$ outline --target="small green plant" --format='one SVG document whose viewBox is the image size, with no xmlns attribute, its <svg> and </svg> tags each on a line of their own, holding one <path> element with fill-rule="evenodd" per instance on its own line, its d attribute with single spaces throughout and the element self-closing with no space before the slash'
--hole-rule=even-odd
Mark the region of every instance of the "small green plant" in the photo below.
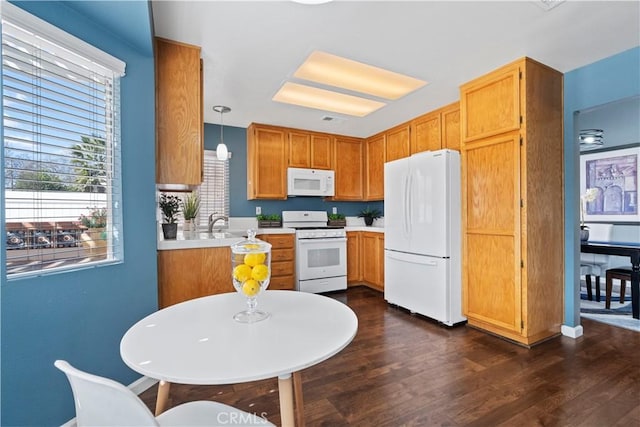
<svg viewBox="0 0 640 427">
<path fill-rule="evenodd" d="M 256 219 L 260 221 L 280 221 L 281 219 L 281 215 L 277 214 L 258 214 L 260 215 L 256 215 Z"/>
<path fill-rule="evenodd" d="M 169 195 L 162 193 L 159 204 L 163 217 L 164 223 L 172 224 L 177 222 L 177 216 L 179 212 L 180 208 L 180 200 L 177 196 Z"/>
<path fill-rule="evenodd" d="M 107 219 L 107 209 L 94 206 L 93 208 L 89 208 L 89 215 L 83 215 L 85 214 L 80 215 L 79 219 L 82 225 L 88 228 L 102 228 L 106 227 Z"/>
<path fill-rule="evenodd" d="M 371 209 L 368 207 L 364 209 L 358 214 L 358 217 L 376 219 L 381 217 L 382 213 L 377 209 Z"/>
<path fill-rule="evenodd" d="M 345 215 L 340 213 L 333 214 L 332 212 L 332 214 L 328 214 L 328 219 L 331 220 L 340 220 L 345 219 Z"/>
<path fill-rule="evenodd" d="M 184 200 L 182 200 L 182 211 L 184 219 L 187 220 L 195 219 L 199 210 L 200 204 L 200 200 L 198 194 L 193 192 L 185 196 Z"/>
<path fill-rule="evenodd" d="M 279 227 L 281 224 L 281 215 L 277 214 L 263 214 L 255 216 L 257 217 L 259 227 L 272 228 Z"/>
</svg>

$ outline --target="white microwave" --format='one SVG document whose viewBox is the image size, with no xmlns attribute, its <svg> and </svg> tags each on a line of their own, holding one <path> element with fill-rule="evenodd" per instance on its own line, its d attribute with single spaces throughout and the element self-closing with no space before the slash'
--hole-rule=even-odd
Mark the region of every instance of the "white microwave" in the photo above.
<svg viewBox="0 0 640 427">
<path fill-rule="evenodd" d="M 288 168 L 287 172 L 288 182 L 288 196 L 314 196 L 327 197 L 334 196 L 335 192 L 334 185 L 334 176 L 335 174 L 333 170 L 324 170 L 301 168 Z"/>
</svg>

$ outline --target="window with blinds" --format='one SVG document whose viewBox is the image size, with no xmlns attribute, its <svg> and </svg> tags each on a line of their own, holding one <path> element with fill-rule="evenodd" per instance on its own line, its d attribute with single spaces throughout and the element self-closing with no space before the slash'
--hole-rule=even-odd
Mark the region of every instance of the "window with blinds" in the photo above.
<svg viewBox="0 0 640 427">
<path fill-rule="evenodd" d="M 37 275 L 121 261 L 123 257 L 122 233 L 119 120 L 119 79 L 124 73 L 125 64 L 113 57 L 4 1 L 2 15 L 3 162 L 6 242 L 6 269 L 8 278 Z"/>
<path fill-rule="evenodd" d="M 200 229 L 207 229 L 209 216 L 213 213 L 213 218 L 222 217 L 228 218 L 230 209 L 229 204 L 229 160 L 218 160 L 215 151 L 205 150 L 204 155 L 204 180 L 198 191 L 200 198 L 200 209 L 197 219 L 197 223 Z M 228 219 L 216 221 L 215 227 L 228 226 Z"/>
</svg>

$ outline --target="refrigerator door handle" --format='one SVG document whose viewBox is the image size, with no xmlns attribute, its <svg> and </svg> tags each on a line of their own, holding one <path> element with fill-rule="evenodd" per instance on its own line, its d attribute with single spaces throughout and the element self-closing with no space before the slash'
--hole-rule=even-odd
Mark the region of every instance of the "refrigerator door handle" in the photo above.
<svg viewBox="0 0 640 427">
<path fill-rule="evenodd" d="M 407 205 L 407 235 L 413 232 L 412 228 L 413 220 L 413 210 L 412 212 L 413 206 L 413 176 L 410 169 L 408 177 Z"/>
<path fill-rule="evenodd" d="M 403 233 L 405 238 L 409 236 L 409 215 L 408 211 L 409 203 L 409 180 L 410 176 L 406 175 L 404 180 L 403 197 L 403 219 L 402 217 L 403 223 Z"/>
<path fill-rule="evenodd" d="M 427 266 L 437 266 L 439 265 L 437 260 L 431 260 L 427 259 L 423 256 L 410 254 L 398 253 L 390 250 L 385 251 L 386 257 L 392 260 L 398 261 L 406 263 Z"/>
</svg>

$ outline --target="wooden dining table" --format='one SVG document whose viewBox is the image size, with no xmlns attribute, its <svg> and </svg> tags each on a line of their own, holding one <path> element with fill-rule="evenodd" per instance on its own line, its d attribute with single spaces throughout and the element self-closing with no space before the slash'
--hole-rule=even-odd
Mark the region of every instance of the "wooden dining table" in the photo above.
<svg viewBox="0 0 640 427">
<path fill-rule="evenodd" d="M 632 313 L 633 318 L 640 319 L 640 243 L 634 242 L 602 242 L 590 241 L 581 243 L 581 252 L 608 255 L 624 256 L 630 258 L 631 270 L 631 291 Z"/>
<path fill-rule="evenodd" d="M 278 377 L 281 426 L 303 425 L 302 390 L 299 374 L 301 370 L 319 363 L 338 353 L 350 343 L 357 332 L 358 320 L 355 314 L 346 304 L 325 296 L 302 292 L 274 290 L 264 292 L 258 296 L 258 307 L 271 315 L 265 320 L 254 323 L 240 323 L 234 320 L 233 315 L 246 308 L 246 298 L 235 292 L 203 297 L 167 307 L 149 315 L 132 326 L 121 339 L 120 351 L 123 361 L 134 371 L 160 381 L 156 406 L 156 414 L 165 409 L 171 383 L 202 385 L 233 384 Z"/>
</svg>

